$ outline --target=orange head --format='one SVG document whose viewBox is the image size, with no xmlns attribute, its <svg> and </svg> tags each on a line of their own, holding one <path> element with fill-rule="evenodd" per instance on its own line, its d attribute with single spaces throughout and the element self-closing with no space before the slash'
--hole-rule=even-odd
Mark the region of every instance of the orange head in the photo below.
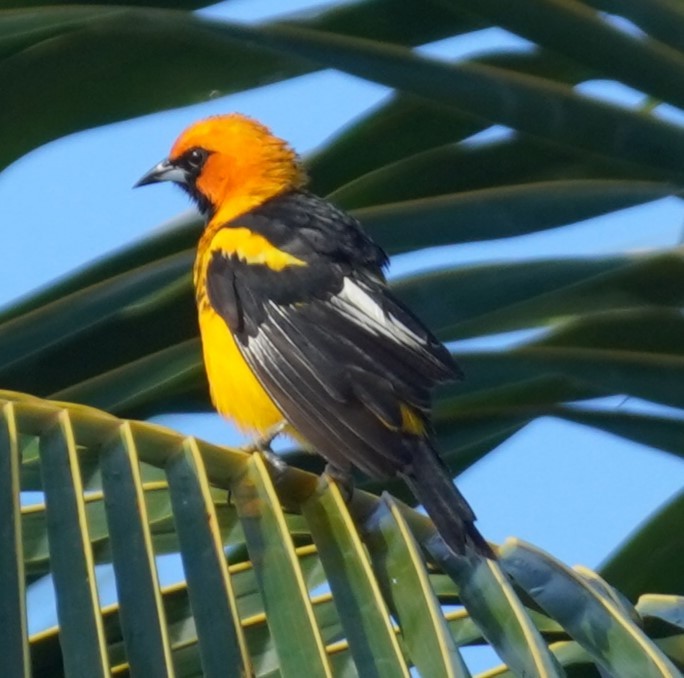
<svg viewBox="0 0 684 678">
<path fill-rule="evenodd" d="M 165 181 L 172 181 L 182 186 L 196 201 L 201 210 L 213 220 L 218 218 L 227 221 L 287 190 L 304 186 L 306 176 L 298 156 L 286 142 L 276 137 L 261 123 L 239 114 L 212 117 L 198 122 L 186 129 L 174 143 L 168 158 L 158 164 L 139 181 L 136 186 Z"/>
</svg>

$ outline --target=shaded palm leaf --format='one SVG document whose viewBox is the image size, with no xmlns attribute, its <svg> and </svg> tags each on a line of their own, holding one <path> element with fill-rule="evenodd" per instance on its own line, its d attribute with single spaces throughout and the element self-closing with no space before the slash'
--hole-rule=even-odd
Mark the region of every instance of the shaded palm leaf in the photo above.
<svg viewBox="0 0 684 678">
<path fill-rule="evenodd" d="M 14 501 L 2 503 L 2 542 L 3 564 L 1 620 L 4 628 L 16 628 L 7 668 L 19 675 L 30 662 L 37 671 L 52 666 L 52 675 L 75 674 L 87 667 L 89 675 L 105 675 L 116 667 L 162 675 L 218 675 L 229 666 L 232 675 L 266 675 L 278 666 L 283 675 L 338 673 L 343 665 L 387 676 L 405 674 L 410 666 L 454 676 L 469 675 L 456 648 L 485 638 L 518 674 L 549 676 L 564 675 L 543 637 L 550 632 L 556 640 L 567 632 L 587 654 L 581 661 L 596 661 L 613 672 L 626 659 L 646 662 L 647 675 L 677 676 L 664 645 L 664 653 L 633 624 L 642 617 L 588 570 L 574 576 L 548 556 L 514 544 L 504 547 L 502 564 L 546 612 L 523 606 L 498 564 L 475 557 L 455 559 L 439 541 L 428 519 L 386 497 L 382 499 L 358 491 L 347 507 L 337 490 L 298 470 L 270 470 L 262 457 L 208 444 L 153 425 L 117 419 L 103 412 L 2 392 L 3 429 L 0 450 L 4 469 L 3 490 Z M 30 454 L 24 462 L 21 441 L 38 439 L 49 560 L 57 597 L 60 643 L 51 630 L 27 636 L 24 605 L 11 592 L 22 591 L 28 564 L 22 532 L 33 509 L 18 506 L 22 465 L 36 463 Z M 167 509 L 155 510 L 154 493 L 168 486 L 173 531 L 184 562 L 187 584 L 161 588 L 156 573 L 155 523 Z M 118 592 L 118 605 L 101 610 L 95 582 L 95 553 L 102 538 L 108 541 Z M 97 522 L 101 534 L 93 535 L 82 478 L 103 490 L 106 520 Z M 629 633 L 630 652 L 596 650 L 596 634 L 581 631 L 599 624 L 607 635 Z M 676 601 L 644 604 L 645 616 L 676 621 Z M 441 604 L 464 603 L 467 615 L 444 616 Z M 242 528 L 225 532 L 226 509 Z M 444 587 L 435 565 L 448 572 L 453 583 Z M 228 489 L 236 505 L 222 510 Z M 250 561 L 240 562 L 241 545 L 245 545 Z M 313 594 L 327 583 L 331 593 Z M 562 576 L 562 600 L 555 581 Z M 677 638 L 676 629 L 659 639 Z M 419 586 L 396 585 L 412 579 Z M 576 618 L 591 626 L 574 627 Z M 290 520 L 298 514 L 301 528 Z M 151 475 L 166 480 L 144 481 Z"/>
</svg>

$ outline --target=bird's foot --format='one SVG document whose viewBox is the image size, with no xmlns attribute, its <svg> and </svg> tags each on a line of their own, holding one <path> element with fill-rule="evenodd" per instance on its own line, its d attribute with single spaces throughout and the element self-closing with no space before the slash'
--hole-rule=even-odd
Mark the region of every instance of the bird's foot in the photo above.
<svg viewBox="0 0 684 678">
<path fill-rule="evenodd" d="M 282 421 L 270 429 L 264 434 L 256 438 L 253 442 L 242 447 L 242 451 L 252 454 L 257 453 L 261 453 L 270 466 L 279 474 L 284 472 L 287 468 L 287 463 L 271 450 L 271 444 L 276 437 L 284 430 L 287 425 L 286 421 Z"/>
<path fill-rule="evenodd" d="M 262 449 L 261 453 L 266 461 L 273 469 L 276 473 L 276 475 L 280 475 L 286 471 L 289 465 L 280 457 L 269 449 Z"/>
<path fill-rule="evenodd" d="M 260 447 L 256 445 L 250 445 L 247 451 L 251 454 L 257 453 L 262 455 L 264 459 L 270 468 L 270 474 L 273 480 L 276 484 L 280 478 L 284 475 L 288 468 L 288 464 L 276 454 L 268 448 Z M 226 499 L 229 506 L 233 504 L 233 494 L 232 490 L 228 490 Z"/>
<path fill-rule="evenodd" d="M 343 468 L 328 462 L 325 468 L 324 473 L 327 477 L 335 482 L 340 490 L 345 503 L 349 504 L 353 496 L 354 488 L 354 478 L 350 467 Z"/>
</svg>

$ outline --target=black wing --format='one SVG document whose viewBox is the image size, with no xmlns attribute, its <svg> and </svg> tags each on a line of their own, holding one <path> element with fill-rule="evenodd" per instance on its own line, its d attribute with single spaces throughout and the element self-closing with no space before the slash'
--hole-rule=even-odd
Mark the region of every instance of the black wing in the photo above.
<svg viewBox="0 0 684 678">
<path fill-rule="evenodd" d="M 354 221 L 343 229 L 347 241 L 335 249 L 335 235 L 316 213 L 299 219 L 297 228 L 292 228 L 292 218 L 273 220 L 260 213 L 238 223 L 267 235 L 273 244 L 303 259 L 308 264 L 275 271 L 264 265 L 248 264 L 216 251 L 207 269 L 207 289 L 210 303 L 226 322 L 252 370 L 289 422 L 328 460 L 344 469 L 350 462 L 372 476 L 393 476 L 411 462 L 412 439 L 402 431 L 402 407 L 408 407 L 427 423 L 433 385 L 459 375 L 449 353 L 409 311 L 391 295 L 382 277 L 378 249 Z M 366 244 L 347 248 L 350 230 Z M 329 237 L 310 238 L 312 231 Z"/>
</svg>

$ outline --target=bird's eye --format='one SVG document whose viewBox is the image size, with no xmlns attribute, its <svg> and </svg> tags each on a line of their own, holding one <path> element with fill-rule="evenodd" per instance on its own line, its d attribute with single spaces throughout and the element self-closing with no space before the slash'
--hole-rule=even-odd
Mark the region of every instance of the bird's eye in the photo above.
<svg viewBox="0 0 684 678">
<path fill-rule="evenodd" d="M 207 151 L 201 148 L 194 148 L 187 152 L 184 158 L 186 165 L 193 170 L 199 170 L 204 163 L 208 155 Z"/>
</svg>

